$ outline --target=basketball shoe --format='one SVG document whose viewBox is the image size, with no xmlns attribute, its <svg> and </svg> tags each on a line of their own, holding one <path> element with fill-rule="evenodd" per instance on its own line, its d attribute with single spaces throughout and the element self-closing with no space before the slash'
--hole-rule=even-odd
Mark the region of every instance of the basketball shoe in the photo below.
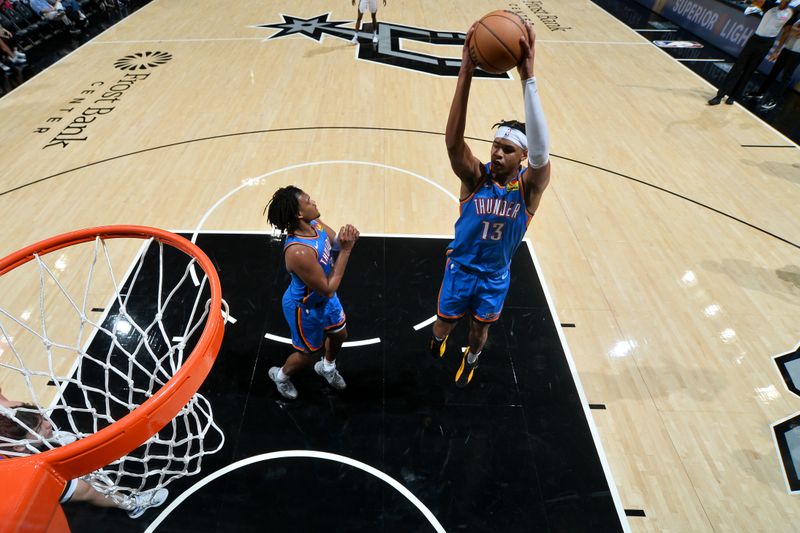
<svg viewBox="0 0 800 533">
<path fill-rule="evenodd" d="M 157 507 L 163 504 L 166 500 L 169 494 L 168 490 L 164 488 L 157 488 L 138 493 L 130 496 L 122 507 L 128 512 L 128 516 L 133 519 L 139 518 L 148 508 Z"/>
<path fill-rule="evenodd" d="M 468 347 L 464 352 L 461 364 L 455 375 L 455 383 L 457 387 L 463 388 L 470 383 L 477 368 L 479 363 L 479 357 L 474 360 L 471 364 L 469 360 L 470 349 Z"/>
<path fill-rule="evenodd" d="M 276 385 L 278 392 L 287 399 L 297 399 L 298 394 L 296 389 L 288 377 L 282 381 L 278 379 L 278 373 L 280 369 L 279 367 L 271 367 L 268 372 L 269 377 Z"/>
<path fill-rule="evenodd" d="M 314 368 L 316 373 L 326 379 L 326 380 L 334 389 L 341 390 L 347 386 L 343 378 L 339 373 L 335 366 L 329 370 L 325 369 L 323 361 L 321 360 L 315 363 Z"/>
</svg>

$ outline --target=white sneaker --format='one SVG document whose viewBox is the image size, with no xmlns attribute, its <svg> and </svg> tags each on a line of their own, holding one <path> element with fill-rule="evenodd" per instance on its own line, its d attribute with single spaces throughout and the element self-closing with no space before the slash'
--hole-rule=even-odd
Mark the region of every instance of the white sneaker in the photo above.
<svg viewBox="0 0 800 533">
<path fill-rule="evenodd" d="M 2 72 L 6 74 L 10 74 L 11 72 L 11 68 L 1 62 L 0 63 L 0 70 L 2 70 Z"/>
<path fill-rule="evenodd" d="M 155 489 L 147 490 L 131 496 L 128 503 L 131 507 L 127 509 L 130 518 L 135 519 L 142 515 L 146 509 L 162 505 L 166 500 L 169 494 L 168 490 L 164 488 L 157 488 Z"/>
<path fill-rule="evenodd" d="M 276 385 L 278 392 L 287 399 L 296 399 L 298 395 L 297 391 L 289 378 L 281 382 L 278 378 L 279 367 L 271 367 L 268 372 L 269 377 Z"/>
<path fill-rule="evenodd" d="M 335 366 L 332 370 L 326 371 L 322 360 L 315 362 L 314 369 L 317 374 L 325 378 L 328 383 L 334 388 L 340 390 L 344 389 L 346 385 L 345 381 L 339 373 Z"/>
<path fill-rule="evenodd" d="M 378 42 L 378 38 L 377 33 L 373 33 L 372 40 L 373 44 L 377 44 Z"/>
<path fill-rule="evenodd" d="M 70 432 L 58 430 L 55 430 L 50 440 L 57 443 L 61 446 L 65 446 L 74 442 L 78 440 L 78 436 Z"/>
<path fill-rule="evenodd" d="M 763 103 L 759 106 L 761 110 L 766 111 L 770 110 L 776 107 L 777 103 L 774 99 Z"/>
<path fill-rule="evenodd" d="M 26 60 L 27 59 L 26 54 L 18 50 L 14 53 L 14 57 L 18 59 Z"/>
<path fill-rule="evenodd" d="M 353 44 L 358 44 L 358 33 L 355 33 L 352 38 L 350 42 Z"/>
</svg>

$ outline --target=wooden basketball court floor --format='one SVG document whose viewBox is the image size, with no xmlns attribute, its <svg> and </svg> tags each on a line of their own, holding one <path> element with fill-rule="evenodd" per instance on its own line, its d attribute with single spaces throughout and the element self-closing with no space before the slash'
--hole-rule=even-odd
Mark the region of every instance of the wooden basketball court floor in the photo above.
<svg viewBox="0 0 800 533">
<path fill-rule="evenodd" d="M 631 531 L 794 531 L 800 518 L 800 504 L 789 491 L 770 425 L 800 412 L 800 400 L 788 390 L 772 357 L 798 349 L 800 314 L 800 162 L 796 146 L 739 106 L 705 106 L 714 88 L 589 1 L 391 1 L 379 10 L 380 39 L 376 50 L 365 33 L 357 47 L 348 42 L 355 11 L 348 2 L 172 2 L 156 0 L 0 100 L 2 255 L 42 238 L 81 227 L 110 224 L 145 224 L 169 229 L 235 232 L 267 231 L 261 209 L 275 188 L 292 182 L 314 194 L 329 225 L 351 223 L 370 235 L 451 236 L 459 187 L 447 161 L 442 137 L 455 81 L 451 75 L 460 51 L 455 35 L 490 9 L 514 8 L 533 21 L 537 32 L 536 71 L 552 137 L 553 179 L 528 233 L 560 323 L 575 325 L 563 329 L 586 403 L 599 407 L 590 413 L 619 499 Z M 486 157 L 493 122 L 523 115 L 517 80 L 482 79 L 474 81 L 466 130 L 474 153 Z M 11 375 L 0 374 L 4 394 L 25 399 L 25 392 Z M 428 275 L 436 281 L 441 267 L 433 264 Z M 15 293 L 8 307 L 25 308 Z"/>
</svg>

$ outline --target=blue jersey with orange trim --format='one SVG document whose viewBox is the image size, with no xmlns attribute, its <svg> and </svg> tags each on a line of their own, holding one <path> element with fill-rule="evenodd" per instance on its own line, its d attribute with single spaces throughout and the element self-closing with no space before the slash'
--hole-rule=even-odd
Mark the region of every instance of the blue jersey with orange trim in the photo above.
<svg viewBox="0 0 800 533">
<path fill-rule="evenodd" d="M 448 256 L 462 266 L 484 273 L 495 273 L 506 269 L 510 266 L 511 260 L 523 237 L 532 217 L 526 209 L 522 176 L 525 169 L 521 169 L 516 177 L 510 180 L 503 187 L 493 180 L 490 171 L 490 163 L 484 165 L 485 174 L 475 191 L 468 197 L 461 201 L 459 217 L 455 225 L 455 237 L 448 247 Z"/>
<path fill-rule="evenodd" d="M 291 246 L 306 246 L 314 250 L 319 264 L 327 277 L 333 265 L 330 241 L 321 223 L 315 220 L 310 223 L 316 234 L 315 237 L 296 236 L 292 234 L 287 237 L 284 247 L 284 253 Z M 290 271 L 291 281 L 284 295 L 284 299 L 286 298 L 312 306 L 327 302 L 329 298 L 312 290 L 295 274 Z"/>
</svg>

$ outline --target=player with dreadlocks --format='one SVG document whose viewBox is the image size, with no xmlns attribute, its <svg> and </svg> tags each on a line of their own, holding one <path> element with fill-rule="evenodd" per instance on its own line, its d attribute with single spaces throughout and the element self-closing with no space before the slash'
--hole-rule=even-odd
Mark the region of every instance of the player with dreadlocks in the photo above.
<svg viewBox="0 0 800 533">
<path fill-rule="evenodd" d="M 463 49 L 461 66 L 446 128 L 445 139 L 452 170 L 460 180 L 460 214 L 455 226 L 455 237 L 448 247 L 445 272 L 438 299 L 437 318 L 433 326 L 430 350 L 437 359 L 444 356 L 447 338 L 460 318 L 470 312 L 469 343 L 455 376 L 456 385 L 464 388 L 472 379 L 488 336 L 489 325 L 499 319 L 510 282 L 510 263 L 540 202 L 542 195 L 550 180 L 549 135 L 533 71 L 535 34 L 530 24 L 526 23 L 528 40 L 520 38 L 523 54 L 518 70 L 523 87 L 523 98 L 526 122 L 506 121 L 499 123 L 492 145 L 490 162 L 483 163 L 473 155 L 464 138 L 467 107 L 472 77 L 476 66 L 468 50 L 474 27 L 469 30 Z M 526 158 L 529 165 L 521 166 Z"/>
<path fill-rule="evenodd" d="M 297 350 L 288 357 L 282 367 L 271 367 L 268 373 L 281 395 L 294 400 L 298 394 L 289 377 L 313 364 L 314 370 L 336 389 L 345 389 L 346 383 L 336 368 L 336 357 L 347 335 L 345 314 L 336 293 L 341 281 L 353 247 L 359 236 L 358 230 L 349 224 L 342 227 L 338 235 L 319 219 L 320 213 L 316 204 L 307 193 L 292 185 L 277 190 L 265 209 L 269 224 L 287 233 L 284 249 L 285 266 L 292 279 L 282 298 L 284 315 L 290 327 L 293 347 Z M 339 250 L 338 259 L 334 265 L 332 252 Z M 320 360 L 319 355 L 324 347 L 324 356 Z"/>
</svg>

